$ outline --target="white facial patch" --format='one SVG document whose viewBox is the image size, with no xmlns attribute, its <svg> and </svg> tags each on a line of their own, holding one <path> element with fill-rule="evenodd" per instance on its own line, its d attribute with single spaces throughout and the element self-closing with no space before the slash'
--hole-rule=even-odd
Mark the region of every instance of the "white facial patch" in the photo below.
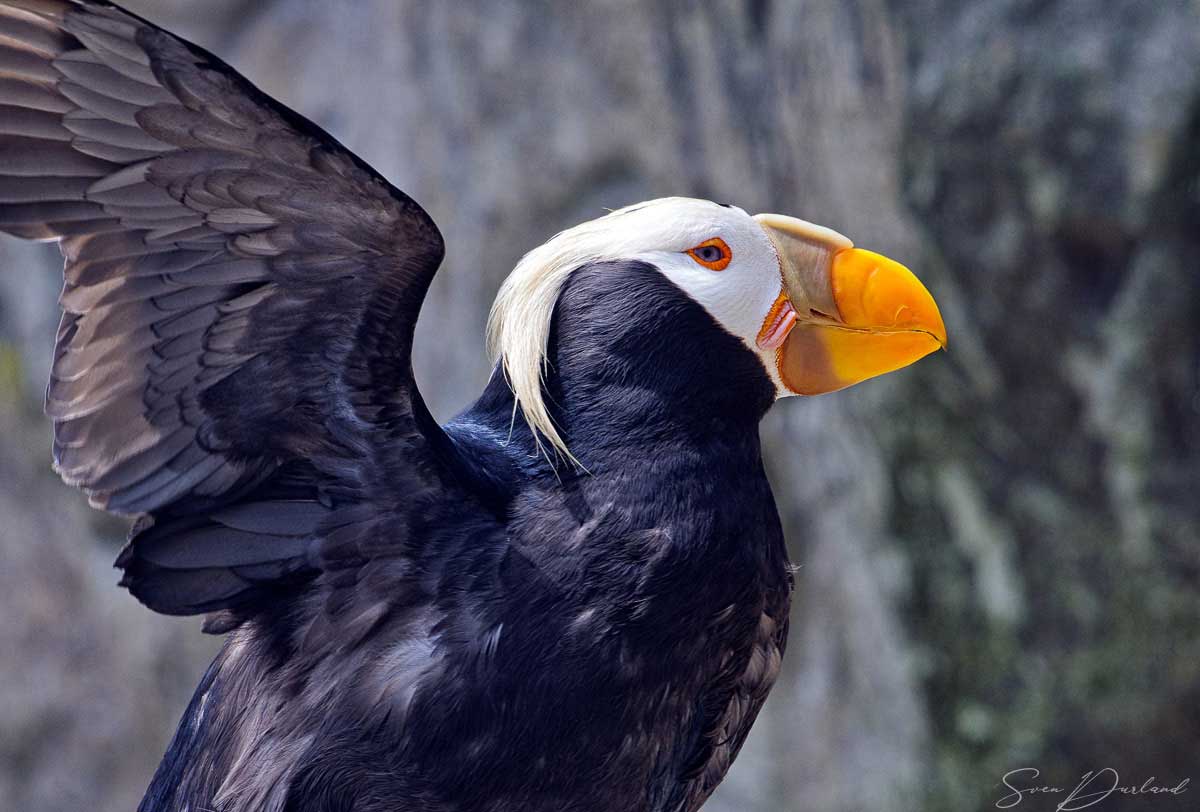
<svg viewBox="0 0 1200 812">
<path fill-rule="evenodd" d="M 742 340 L 751 351 L 763 355 L 756 342 L 765 319 L 782 290 L 782 278 L 775 248 L 762 228 L 743 210 L 698 200 L 672 200 L 670 205 L 654 206 L 630 216 L 630 242 L 637 240 L 649 247 L 630 254 L 626 258 L 644 261 L 656 267 L 673 283 L 704 308 L 727 331 Z M 728 247 L 731 258 L 724 270 L 714 270 L 696 261 L 687 251 L 713 238 L 720 238 Z M 769 372 L 774 372 L 775 363 L 766 363 Z"/>
</svg>

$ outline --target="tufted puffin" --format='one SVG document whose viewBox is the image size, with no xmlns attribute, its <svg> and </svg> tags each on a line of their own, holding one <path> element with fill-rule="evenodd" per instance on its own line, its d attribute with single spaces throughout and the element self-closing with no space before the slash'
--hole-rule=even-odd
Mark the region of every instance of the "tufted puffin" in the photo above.
<svg viewBox="0 0 1200 812">
<path fill-rule="evenodd" d="M 138 517 L 117 563 L 129 592 L 158 613 L 206 616 L 206 629 L 227 639 L 196 691 L 140 808 L 144 812 L 504 812 L 695 811 L 727 772 L 781 666 L 792 581 L 778 514 L 763 468 L 757 424 L 779 396 L 830 392 L 903 366 L 945 345 L 946 332 L 931 294 L 902 266 L 807 221 L 694 199 L 668 198 L 632 205 L 560 233 L 522 259 L 499 291 L 488 329 L 496 368 L 478 400 L 443 426 L 433 420 L 412 378 L 411 351 L 419 306 L 443 255 L 443 237 L 424 210 L 318 127 L 262 93 L 213 55 L 101 0 L 0 0 L 0 231 L 58 243 L 66 260 L 61 320 L 46 397 L 56 470 L 103 511 Z"/>
</svg>

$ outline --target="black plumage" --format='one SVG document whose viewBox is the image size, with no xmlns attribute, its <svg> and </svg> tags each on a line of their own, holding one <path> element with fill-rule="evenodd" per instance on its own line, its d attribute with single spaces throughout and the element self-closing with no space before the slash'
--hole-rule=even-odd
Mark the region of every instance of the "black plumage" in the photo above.
<svg viewBox="0 0 1200 812">
<path fill-rule="evenodd" d="M 47 398 L 57 469 L 103 509 L 140 516 L 118 563 L 133 594 L 161 613 L 208 614 L 208 628 L 230 636 L 203 680 L 140 809 L 144 811 L 487 810 L 695 810 L 723 777 L 777 674 L 785 640 L 791 580 L 775 506 L 762 468 L 757 425 L 776 394 L 759 359 L 653 268 L 641 262 L 592 263 L 574 271 L 558 299 L 551 330 L 546 389 L 554 420 L 588 470 L 550 463 L 514 410 L 513 394 L 498 371 L 478 401 L 443 428 L 431 418 L 412 379 L 410 356 L 416 313 L 443 253 L 442 238 L 425 212 L 317 127 L 260 93 L 217 58 L 100 0 L 0 0 L 0 231 L 60 241 L 66 260 L 63 311 Z"/>
</svg>

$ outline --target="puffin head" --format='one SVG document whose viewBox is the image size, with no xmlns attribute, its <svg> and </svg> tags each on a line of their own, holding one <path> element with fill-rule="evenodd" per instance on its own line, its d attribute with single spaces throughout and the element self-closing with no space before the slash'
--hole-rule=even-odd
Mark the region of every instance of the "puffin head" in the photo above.
<svg viewBox="0 0 1200 812">
<path fill-rule="evenodd" d="M 552 321 L 567 283 L 583 269 L 597 269 L 601 287 L 629 286 L 629 279 L 610 272 L 611 284 L 604 281 L 605 268 L 649 268 L 707 314 L 710 327 L 739 343 L 758 360 L 777 397 L 828 393 L 905 366 L 946 345 L 946 329 L 932 295 L 907 268 L 879 254 L 856 248 L 849 239 L 830 229 L 780 214 L 750 215 L 740 208 L 691 198 L 664 198 L 629 206 L 560 233 L 522 259 L 500 289 L 489 320 L 488 342 L 532 431 L 561 453 L 571 456 L 550 414 L 543 394 Z M 654 322 L 652 329 L 669 336 L 679 312 L 635 291 L 618 295 L 608 296 L 613 324 Z"/>
</svg>

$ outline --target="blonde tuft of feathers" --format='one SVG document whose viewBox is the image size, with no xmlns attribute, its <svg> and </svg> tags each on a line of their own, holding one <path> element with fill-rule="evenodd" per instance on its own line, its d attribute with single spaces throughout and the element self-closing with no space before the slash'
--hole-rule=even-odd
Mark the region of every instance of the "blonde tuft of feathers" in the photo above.
<svg viewBox="0 0 1200 812">
<path fill-rule="evenodd" d="M 672 202 L 677 198 L 668 198 L 628 206 L 561 232 L 523 257 L 502 285 L 490 312 L 487 329 L 487 347 L 494 361 L 498 361 L 524 418 L 531 429 L 539 449 L 544 451 L 543 441 L 558 455 L 581 467 L 554 424 L 545 401 L 543 386 L 548 365 L 547 349 L 553 313 L 563 286 L 574 271 L 586 264 L 621 257 L 624 252 L 639 250 L 642 246 L 632 239 L 624 245 L 620 224 L 613 221 L 657 205 Z"/>
<path fill-rule="evenodd" d="M 590 263 L 619 260 L 643 260 L 655 265 L 713 313 L 727 310 L 738 320 L 734 334 L 755 333 L 762 316 L 756 310 L 766 312 L 779 290 L 778 262 L 765 233 L 744 211 L 697 199 L 670 197 L 630 205 L 561 232 L 523 257 L 501 287 L 490 313 L 487 331 L 489 353 L 499 364 L 514 395 L 516 405 L 531 429 L 539 451 L 551 458 L 550 452 L 582 468 L 582 464 L 570 451 L 546 404 L 544 385 L 548 369 L 547 352 L 553 314 L 563 288 L 573 272 Z M 691 247 L 720 232 L 753 255 L 756 249 L 764 254 L 766 273 L 775 279 L 775 288 L 756 284 L 750 293 L 713 275 L 691 277 L 693 261 L 681 259 Z M 686 279 L 671 264 L 687 262 Z M 767 301 L 757 303 L 755 291 L 761 286 Z"/>
</svg>

